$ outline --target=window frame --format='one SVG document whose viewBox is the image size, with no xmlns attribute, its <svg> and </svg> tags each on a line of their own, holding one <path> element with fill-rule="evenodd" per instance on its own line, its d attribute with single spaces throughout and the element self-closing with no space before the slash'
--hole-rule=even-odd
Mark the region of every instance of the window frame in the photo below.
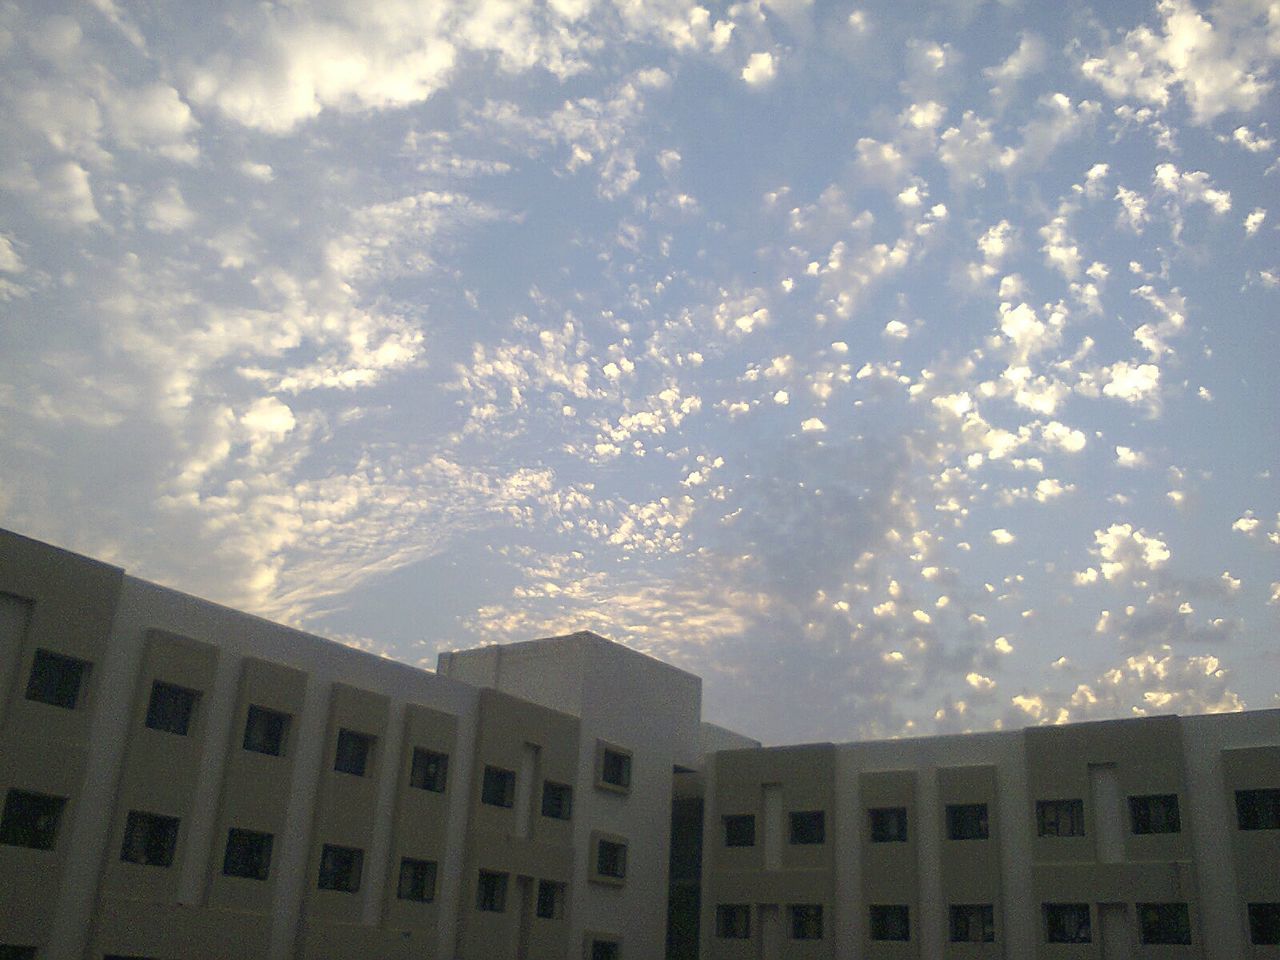
<svg viewBox="0 0 1280 960">
<path fill-rule="evenodd" d="M 756 846 L 756 815 L 752 813 L 721 815 L 725 847 L 747 848 Z M 744 840 L 742 836 L 735 836 L 732 828 L 736 825 L 740 827 L 744 824 L 749 824 L 749 841 Z"/>
<path fill-rule="evenodd" d="M 825 810 L 807 810 L 803 811 L 789 811 L 789 826 L 788 837 L 790 845 L 809 846 L 816 846 L 825 844 Z"/>
<path fill-rule="evenodd" d="M 42 647 L 37 648 L 33 656 L 24 695 L 25 700 L 73 711 L 84 705 L 87 684 L 93 668 L 92 662 L 61 652 Z M 59 675 L 53 683 L 37 682 L 48 678 L 38 678 L 37 673 L 43 661 L 57 667 Z M 62 673 L 66 670 L 74 671 L 74 689 L 68 691 L 62 688 L 67 680 Z M 49 692 L 50 687 L 55 688 L 50 697 L 42 696 L 41 692 Z"/>
<path fill-rule="evenodd" d="M 1143 836 L 1181 833 L 1180 797 L 1177 793 L 1161 794 L 1129 795 L 1128 800 L 1131 833 L 1136 836 Z M 1157 804 L 1164 808 L 1161 812 L 1161 822 L 1153 823 L 1153 815 L 1157 810 Z"/>
<path fill-rule="evenodd" d="M 563 918 L 566 893 L 566 885 L 562 882 L 546 879 L 539 879 L 536 894 L 534 917 L 538 919 L 554 920 Z"/>
<path fill-rule="evenodd" d="M 398 900 L 417 903 L 430 903 L 435 901 L 438 880 L 438 862 L 421 858 L 401 857 L 397 879 L 396 896 Z M 406 872 L 408 872 L 408 883 L 406 883 Z M 413 895 L 419 892 L 423 895 Z"/>
<path fill-rule="evenodd" d="M 751 939 L 751 904 L 717 904 L 716 909 L 716 938 L 721 939 Z"/>
<path fill-rule="evenodd" d="M 1242 831 L 1280 830 L 1280 788 L 1252 788 L 1235 790 L 1237 828 Z"/>
<path fill-rule="evenodd" d="M 990 814 L 988 802 L 969 802 L 966 803 L 947 804 L 945 808 L 946 832 L 947 839 L 953 841 L 984 841 L 990 839 Z M 976 831 L 970 834 L 967 827 L 973 826 Z"/>
<path fill-rule="evenodd" d="M 995 943 L 995 927 L 994 904 L 951 904 L 948 911 L 949 927 L 949 943 Z M 974 928 L 975 914 L 979 934 L 976 938 L 971 935 L 957 937 L 958 928 L 962 923 L 967 934 L 971 934 Z"/>
<path fill-rule="evenodd" d="M 346 727 L 339 727 L 334 742 L 334 757 L 332 767 L 333 772 L 340 773 L 361 778 L 372 776 L 378 739 L 376 735 Z M 356 752 L 359 756 L 359 763 L 355 764 Z M 360 748 L 353 754 L 356 744 Z"/>
<path fill-rule="evenodd" d="M 414 746 L 411 755 L 408 784 L 410 788 L 438 794 L 447 793 L 448 781 L 449 754 L 424 747 Z"/>
<path fill-rule="evenodd" d="M 516 790 L 517 776 L 515 771 L 487 763 L 483 768 L 480 798 L 480 804 L 505 809 L 513 809 Z"/>
<path fill-rule="evenodd" d="M 56 851 L 59 837 L 69 798 L 10 786 L 6 791 L 3 807 L 0 811 L 0 845 L 43 851 Z M 35 810 L 17 810 L 24 801 L 40 804 L 52 804 L 57 809 Z M 30 836 L 36 842 L 19 842 L 23 836 Z M 52 822 L 46 825 L 39 823 L 42 818 L 51 818 Z"/>
<path fill-rule="evenodd" d="M 181 818 L 140 810 L 129 810 L 126 817 L 120 852 L 120 861 L 142 866 L 169 868 L 173 866 L 177 858 L 178 841 L 181 829 Z"/>
<path fill-rule="evenodd" d="M 1247 919 L 1251 944 L 1265 946 L 1280 946 L 1280 902 L 1253 902 L 1246 905 Z"/>
<path fill-rule="evenodd" d="M 1089 903 L 1055 903 L 1044 902 L 1042 906 L 1042 919 L 1046 943 L 1092 943 L 1092 909 Z M 1066 930 L 1064 923 L 1071 919 L 1075 921 L 1076 931 L 1075 936 L 1054 936 L 1057 932 Z M 1064 911 L 1071 911 L 1075 917 L 1065 915 Z M 1081 911 L 1084 915 L 1081 923 Z M 1061 914 L 1056 919 L 1054 914 Z"/>
<path fill-rule="evenodd" d="M 283 757 L 286 753 L 286 746 L 291 725 L 292 714 L 251 703 L 246 711 L 244 735 L 242 741 L 242 750 L 266 756 Z M 256 737 L 251 744 L 251 735 L 255 728 L 255 717 L 268 728 L 268 735 L 260 742 Z M 276 750 L 266 749 L 274 739 Z"/>
<path fill-rule="evenodd" d="M 882 807 L 868 808 L 868 835 L 870 843 L 886 843 L 909 842 L 909 821 L 908 808 L 904 806 Z M 891 831 L 880 829 L 891 819 L 897 821 L 891 825 L 898 828 Z"/>
<path fill-rule="evenodd" d="M 787 904 L 789 939 L 794 940 L 820 941 L 825 938 L 823 904 Z"/>
<path fill-rule="evenodd" d="M 477 912 L 484 912 L 505 913 L 510 873 L 480 869 L 477 874 L 476 903 L 475 907 Z"/>
<path fill-rule="evenodd" d="M 613 743 L 600 740 L 597 744 L 595 771 L 595 788 L 608 792 L 625 795 L 631 793 L 634 776 L 634 756 L 633 751 Z M 610 757 L 617 757 L 621 773 L 617 780 L 606 777 L 612 763 Z"/>
<path fill-rule="evenodd" d="M 611 834 L 593 833 L 591 847 L 591 881 L 618 886 L 623 885 L 627 879 L 629 844 L 626 838 Z M 613 859 L 613 870 L 602 869 L 607 852 Z"/>
<path fill-rule="evenodd" d="M 145 728 L 182 737 L 191 735 L 196 722 L 201 696 L 201 691 L 164 680 L 153 678 L 144 721 Z M 177 716 L 168 713 L 179 700 Z M 165 696 L 169 698 L 168 704 L 164 700 Z"/>
<path fill-rule="evenodd" d="M 1135 908 L 1140 943 L 1144 945 L 1192 945 L 1192 927 L 1190 907 L 1187 902 L 1163 902 L 1161 903 L 1136 903 Z M 1175 929 L 1169 933 L 1162 932 L 1159 928 L 1165 921 L 1171 921 Z"/>
<path fill-rule="evenodd" d="M 317 889 L 337 893 L 358 893 L 361 889 L 363 877 L 363 849 L 334 844 L 323 844 L 320 857 L 317 884 Z M 335 865 L 332 858 L 349 855 L 349 861 L 340 873 L 334 870 Z"/>
<path fill-rule="evenodd" d="M 1086 828 L 1083 798 L 1061 798 L 1036 801 L 1036 813 L 1037 837 L 1054 839 L 1086 837 Z M 1064 819 L 1063 808 L 1067 810 L 1065 817 L 1072 832 L 1061 832 L 1060 828 Z M 1047 832 L 1047 826 L 1052 822 L 1055 827 L 1054 832 Z"/>
<path fill-rule="evenodd" d="M 869 904 L 868 909 L 868 938 L 873 942 L 911 942 L 910 908 L 908 904 Z"/>
<path fill-rule="evenodd" d="M 268 881 L 273 850 L 274 834 L 234 827 L 229 827 L 225 848 L 222 872 L 224 876 L 261 881 Z M 255 852 L 252 857 L 262 857 L 262 863 L 259 872 L 235 872 L 229 869 L 232 863 L 233 840 L 259 842 L 265 841 L 265 855 Z"/>
<path fill-rule="evenodd" d="M 549 780 L 544 780 L 540 809 L 541 816 L 551 819 L 566 822 L 571 821 L 573 809 L 573 789 L 571 785 Z"/>
</svg>

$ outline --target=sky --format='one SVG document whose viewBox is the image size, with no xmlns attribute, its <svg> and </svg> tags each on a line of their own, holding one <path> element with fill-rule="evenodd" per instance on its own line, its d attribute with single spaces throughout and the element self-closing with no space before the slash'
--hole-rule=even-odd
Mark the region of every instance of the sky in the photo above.
<svg viewBox="0 0 1280 960">
<path fill-rule="evenodd" d="M 1280 350 L 1280 93 L 1280 6 L 1266 0 L 1123 2 L 751 2 L 702 6 L 690 0 L 336 0 L 207 3 L 0 1 L 0 525 L 125 567 L 132 574 L 428 668 L 439 651 L 590 629 L 703 676 L 704 716 L 770 743 L 896 737 L 1145 715 L 1280 707 Z"/>
</svg>

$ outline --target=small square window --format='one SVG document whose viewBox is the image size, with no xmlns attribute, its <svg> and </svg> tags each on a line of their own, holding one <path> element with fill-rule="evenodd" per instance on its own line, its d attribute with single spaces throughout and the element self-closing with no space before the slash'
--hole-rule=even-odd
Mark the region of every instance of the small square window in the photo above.
<svg viewBox="0 0 1280 960">
<path fill-rule="evenodd" d="M 751 935 L 751 906 L 747 904 L 735 904 L 733 905 L 718 905 L 716 909 L 716 937 L 726 939 L 749 939 Z"/>
<path fill-rule="evenodd" d="M 225 851 L 223 870 L 224 875 L 259 880 L 268 880 L 273 843 L 273 834 L 233 828 L 229 832 Z"/>
<path fill-rule="evenodd" d="M 909 909 L 908 905 L 871 905 L 870 910 L 870 939 L 874 941 L 910 941 Z"/>
<path fill-rule="evenodd" d="M 39 850 L 51 850 L 55 848 L 58 830 L 63 811 L 67 802 L 66 798 L 29 792 L 17 789 L 9 789 L 6 795 L 3 814 L 0 818 L 0 844 L 24 847 Z"/>
<path fill-rule="evenodd" d="M 1136 905 L 1139 922 L 1141 943 L 1146 944 L 1164 944 L 1187 945 L 1192 944 L 1189 908 L 1187 903 L 1172 903 L 1146 904 L 1140 903 Z"/>
<path fill-rule="evenodd" d="M 568 785 L 546 781 L 544 784 L 541 809 L 542 816 L 560 820 L 571 820 L 572 806 L 572 788 Z"/>
<path fill-rule="evenodd" d="M 343 728 L 338 731 L 333 770 L 359 777 L 365 776 L 369 766 L 377 737 Z"/>
<path fill-rule="evenodd" d="M 16 945 L 0 944 L 0 960 L 36 960 L 37 954 L 37 948 L 34 946 L 20 946 Z"/>
<path fill-rule="evenodd" d="M 363 850 L 327 844 L 323 846 L 319 869 L 318 888 L 324 890 L 353 893 L 360 889 L 362 877 Z"/>
<path fill-rule="evenodd" d="M 616 941 L 610 940 L 592 939 L 590 955 L 591 960 L 620 960 L 621 956 L 620 944 Z"/>
<path fill-rule="evenodd" d="M 397 894 L 398 899 L 420 902 L 430 902 L 434 900 L 437 874 L 437 862 L 408 858 L 402 858 L 400 866 Z"/>
<path fill-rule="evenodd" d="M 994 942 L 995 938 L 993 904 L 974 904 L 972 905 L 951 905 L 950 910 L 950 942 Z"/>
<path fill-rule="evenodd" d="M 138 864 L 165 867 L 171 866 L 174 860 L 180 822 L 179 818 L 137 811 L 129 811 L 120 857 L 122 861 Z"/>
<path fill-rule="evenodd" d="M 508 874 L 480 870 L 478 877 L 476 910 L 484 912 L 504 912 L 506 901 Z"/>
<path fill-rule="evenodd" d="M 72 710 L 77 706 L 81 690 L 90 670 L 90 664 L 86 661 L 38 648 L 35 654 L 25 694 L 26 699 Z"/>
<path fill-rule="evenodd" d="M 565 885 L 561 883 L 548 880 L 539 880 L 538 884 L 535 915 L 540 919 L 557 919 L 563 917 L 563 909 Z"/>
<path fill-rule="evenodd" d="M 812 845 L 823 844 L 825 839 L 825 815 L 823 811 L 791 812 L 790 821 L 789 842 L 794 845 Z"/>
<path fill-rule="evenodd" d="M 1238 826 L 1242 830 L 1280 830 L 1280 788 L 1240 790 L 1235 792 Z"/>
<path fill-rule="evenodd" d="M 1280 945 L 1280 903 L 1250 903 L 1247 908 L 1249 923 L 1251 943 L 1255 945 Z"/>
<path fill-rule="evenodd" d="M 788 910 L 791 939 L 798 940 L 823 940 L 823 905 L 811 904 L 801 905 L 789 905 Z"/>
<path fill-rule="evenodd" d="M 482 803 L 489 805 L 506 808 L 511 808 L 514 804 L 516 774 L 512 771 L 493 766 L 485 766 L 484 771 L 481 798 Z"/>
<path fill-rule="evenodd" d="M 1088 903 L 1054 904 L 1046 903 L 1043 907 L 1046 941 L 1050 943 L 1092 943 L 1090 909 Z"/>
<path fill-rule="evenodd" d="M 739 814 L 737 815 L 727 815 L 722 818 L 723 822 L 726 847 L 751 847 L 755 845 L 755 816 L 751 814 Z"/>
<path fill-rule="evenodd" d="M 622 791 L 629 790 L 631 785 L 632 757 L 629 752 L 615 747 L 602 746 L 600 754 L 599 784 Z"/>
<path fill-rule="evenodd" d="M 1129 797 L 1129 806 L 1133 833 L 1138 835 L 1172 833 L 1180 833 L 1180 814 L 1178 798 L 1176 794 L 1164 795 L 1134 796 Z"/>
<path fill-rule="evenodd" d="M 596 874 L 601 877 L 619 880 L 626 878 L 627 844 L 600 838 L 597 845 L 596 866 Z"/>
<path fill-rule="evenodd" d="M 420 748 L 414 748 L 410 778 L 410 787 L 437 793 L 444 793 L 447 785 L 448 755 Z"/>
<path fill-rule="evenodd" d="M 908 828 L 907 809 L 903 807 L 869 809 L 870 837 L 872 843 L 903 842 L 908 841 Z"/>
<path fill-rule="evenodd" d="M 248 708 L 243 744 L 243 750 L 279 757 L 283 754 L 290 721 L 288 714 L 253 705 Z"/>
<path fill-rule="evenodd" d="M 949 805 L 946 808 L 946 817 L 948 838 L 952 840 L 984 840 L 989 838 L 988 812 L 986 803 Z"/>
<path fill-rule="evenodd" d="M 200 692 L 158 680 L 153 682 L 145 723 L 148 728 L 181 736 L 187 736 Z"/>
<path fill-rule="evenodd" d="M 1085 833 L 1083 800 L 1079 799 L 1036 801 L 1037 828 L 1039 837 L 1083 837 Z"/>
</svg>

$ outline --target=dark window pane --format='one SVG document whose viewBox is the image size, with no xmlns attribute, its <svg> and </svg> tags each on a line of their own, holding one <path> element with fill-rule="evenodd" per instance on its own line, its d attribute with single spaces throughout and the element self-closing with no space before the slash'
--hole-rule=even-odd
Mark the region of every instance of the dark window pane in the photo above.
<svg viewBox="0 0 1280 960">
<path fill-rule="evenodd" d="M 173 864 L 180 822 L 179 818 L 137 811 L 129 811 L 120 857 L 122 861 L 151 866 L 168 867 Z"/>
<path fill-rule="evenodd" d="M 1081 837 L 1085 835 L 1083 801 L 1079 799 L 1063 799 L 1061 800 L 1037 801 L 1036 806 L 1038 835 L 1042 837 Z"/>
<path fill-rule="evenodd" d="M 1265 830 L 1280 829 L 1280 788 L 1236 790 L 1236 801 L 1238 825 L 1240 830 Z"/>
<path fill-rule="evenodd" d="M 1047 943 L 1092 943 L 1091 931 L 1090 908 L 1088 904 L 1043 904 L 1044 918 Z"/>
<path fill-rule="evenodd" d="M 37 952 L 36 946 L 23 946 L 0 944 L 0 960 L 36 960 Z"/>
<path fill-rule="evenodd" d="M 7 793 L 0 823 L 0 844 L 24 847 L 40 850 L 54 850 L 61 818 L 66 802 L 66 798 L 28 792 L 11 788 Z"/>
<path fill-rule="evenodd" d="M 549 781 L 544 783 L 541 812 L 542 816 L 562 820 L 567 820 L 571 819 L 572 803 L 572 789 L 567 785 L 555 783 Z"/>
<path fill-rule="evenodd" d="M 872 905 L 870 909 L 870 938 L 874 941 L 910 941 L 909 907 L 905 905 Z"/>
<path fill-rule="evenodd" d="M 800 845 L 823 844 L 825 837 L 825 816 L 823 811 L 806 811 L 804 812 L 791 812 L 790 817 L 790 843 Z"/>
<path fill-rule="evenodd" d="M 342 892 L 357 892 L 360 887 L 362 876 L 363 850 L 332 845 L 324 845 L 321 858 L 318 883 L 320 889 Z"/>
<path fill-rule="evenodd" d="M 629 788 L 631 780 L 631 756 L 617 750 L 605 749 L 602 757 L 601 778 L 604 783 L 623 788 Z"/>
<path fill-rule="evenodd" d="M 508 875 L 504 873 L 496 873 L 483 870 L 479 872 L 477 891 L 477 910 L 485 912 L 504 912 L 505 908 Z"/>
<path fill-rule="evenodd" d="M 792 905 L 788 907 L 790 921 L 791 939 L 802 940 L 821 940 L 823 936 L 823 907 L 819 905 Z"/>
<path fill-rule="evenodd" d="M 420 748 L 414 748 L 410 779 L 410 787 L 443 794 L 447 784 L 448 755 Z"/>
<path fill-rule="evenodd" d="M 1140 928 L 1141 942 L 1145 944 L 1191 944 L 1191 935 L 1189 909 L 1186 903 L 1141 904 L 1136 904 Z"/>
<path fill-rule="evenodd" d="M 593 940 L 592 945 L 591 960 L 620 960 L 620 946 L 616 941 Z"/>
<path fill-rule="evenodd" d="M 1133 834 L 1141 834 L 1180 833 L 1180 813 L 1177 795 L 1130 796 L 1129 801 Z"/>
<path fill-rule="evenodd" d="M 751 915 L 751 906 L 746 904 L 736 905 L 718 905 L 716 909 L 716 937 L 730 939 L 749 939 L 751 935 L 750 923 Z"/>
<path fill-rule="evenodd" d="M 145 723 L 148 728 L 183 736 L 187 735 L 199 695 L 196 691 L 160 681 L 154 681 L 152 687 Z"/>
<path fill-rule="evenodd" d="M 563 916 L 563 901 L 564 897 L 563 884 L 541 879 L 538 884 L 536 908 L 536 917 L 544 919 L 555 919 Z"/>
<path fill-rule="evenodd" d="M 365 777 L 376 739 L 374 736 L 342 728 L 338 734 L 335 754 L 334 771 Z"/>
<path fill-rule="evenodd" d="M 729 815 L 723 817 L 725 836 L 725 845 L 731 847 L 751 847 L 755 845 L 755 816 L 751 814 Z"/>
<path fill-rule="evenodd" d="M 493 766 L 486 766 L 484 770 L 481 798 L 482 803 L 499 807 L 510 808 L 514 803 L 515 784 L 516 776 L 514 772 Z"/>
<path fill-rule="evenodd" d="M 894 842 L 906 842 L 908 838 L 907 825 L 907 809 L 903 806 L 892 808 L 878 808 L 869 810 L 870 830 L 870 840 L 875 843 Z"/>
<path fill-rule="evenodd" d="M 948 838 L 952 840 L 972 840 L 987 839 L 989 835 L 987 804 L 973 804 L 947 805 L 946 812 Z"/>
<path fill-rule="evenodd" d="M 626 859 L 627 849 L 626 844 L 601 839 L 598 843 L 597 852 L 597 874 L 607 877 L 622 879 L 626 877 Z"/>
<path fill-rule="evenodd" d="M 401 862 L 397 893 L 399 899 L 421 902 L 429 902 L 434 899 L 437 870 L 436 862 L 407 858 L 403 858 Z"/>
<path fill-rule="evenodd" d="M 1257 945 L 1280 945 L 1280 903 L 1250 903 L 1248 907 L 1248 913 L 1251 943 Z"/>
<path fill-rule="evenodd" d="M 272 834 L 233 828 L 229 830 L 224 859 L 223 871 L 224 875 L 260 880 L 268 879 L 273 842 Z"/>
<path fill-rule="evenodd" d="M 244 750 L 275 756 L 282 756 L 290 719 L 289 715 L 257 706 L 252 704 L 248 710 L 243 745 Z"/>
<path fill-rule="evenodd" d="M 36 651 L 25 695 L 27 699 L 69 709 L 76 707 L 83 684 L 89 674 L 90 664 L 85 661 L 41 649 Z"/>
<path fill-rule="evenodd" d="M 985 904 L 955 905 L 950 907 L 950 941 L 955 942 L 995 942 L 994 926 L 994 912 L 993 905 Z"/>
</svg>

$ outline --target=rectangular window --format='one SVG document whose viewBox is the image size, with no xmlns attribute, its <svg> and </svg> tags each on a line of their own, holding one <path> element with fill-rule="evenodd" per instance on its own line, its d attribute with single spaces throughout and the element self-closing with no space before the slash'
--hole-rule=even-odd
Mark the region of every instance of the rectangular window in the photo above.
<svg viewBox="0 0 1280 960">
<path fill-rule="evenodd" d="M 288 714 L 253 705 L 248 708 L 243 744 L 243 750 L 274 756 L 282 756 L 290 722 Z"/>
<path fill-rule="evenodd" d="M 67 800 L 66 798 L 29 792 L 17 789 L 8 789 L 6 796 L 3 813 L 0 817 L 0 844 L 23 847 L 39 850 L 51 850 L 55 848 L 59 825 Z"/>
<path fill-rule="evenodd" d="M 1238 825 L 1240 830 L 1280 830 L 1280 788 L 1240 790 L 1235 792 Z"/>
<path fill-rule="evenodd" d="M 909 909 L 907 905 L 871 905 L 870 910 L 870 938 L 874 941 L 910 941 Z"/>
<path fill-rule="evenodd" d="M 716 937 L 726 939 L 749 939 L 751 935 L 751 906 L 747 904 L 736 904 L 734 905 L 718 905 L 716 909 Z"/>
<path fill-rule="evenodd" d="M 592 960 L 620 960 L 621 956 L 620 944 L 616 941 L 609 940 L 593 939 L 590 954 Z"/>
<path fill-rule="evenodd" d="M 514 805 L 516 774 L 512 771 L 492 766 L 486 766 L 484 770 L 481 798 L 481 802 L 488 805 L 509 808 Z"/>
<path fill-rule="evenodd" d="M 335 753 L 334 770 L 359 777 L 365 776 L 370 763 L 377 737 L 340 727 L 338 734 Z"/>
<path fill-rule="evenodd" d="M 903 807 L 869 809 L 870 833 L 870 840 L 874 843 L 897 842 L 907 842 L 908 836 L 907 808 Z"/>
<path fill-rule="evenodd" d="M 1251 943 L 1257 945 L 1280 945 L 1280 903 L 1252 903 L 1247 905 Z"/>
<path fill-rule="evenodd" d="M 1046 941 L 1050 943 L 1092 943 L 1090 909 L 1088 903 L 1060 904 L 1047 904 L 1043 904 L 1043 911 Z"/>
<path fill-rule="evenodd" d="M 23 946 L 4 944 L 0 944 L 0 960 L 36 960 L 37 954 L 37 948 L 34 946 Z"/>
<path fill-rule="evenodd" d="M 145 865 L 168 867 L 173 864 L 180 822 L 179 818 L 137 811 L 129 811 L 120 857 L 122 861 Z"/>
<path fill-rule="evenodd" d="M 413 752 L 410 780 L 410 787 L 437 793 L 445 792 L 447 783 L 448 755 L 420 748 L 415 748 Z"/>
<path fill-rule="evenodd" d="M 1036 801 L 1037 828 L 1039 837 L 1083 837 L 1085 833 L 1083 800 L 1079 799 Z"/>
<path fill-rule="evenodd" d="M 995 942 L 995 937 L 993 904 L 973 904 L 971 905 L 951 905 L 950 910 L 950 942 Z"/>
<path fill-rule="evenodd" d="M 89 675 L 90 664 L 86 661 L 38 648 L 35 654 L 25 694 L 26 699 L 72 710 L 76 707 L 85 681 Z"/>
<path fill-rule="evenodd" d="M 352 893 L 359 891 L 362 878 L 363 850 L 327 844 L 322 849 L 318 881 L 318 889 Z"/>
<path fill-rule="evenodd" d="M 564 884 L 548 880 L 540 880 L 538 884 L 535 915 L 539 918 L 544 919 L 556 919 L 563 916 L 564 891 Z"/>
<path fill-rule="evenodd" d="M 268 880 L 273 843 L 273 834 L 233 828 L 229 830 L 225 852 L 223 870 L 224 875 L 260 880 Z"/>
<path fill-rule="evenodd" d="M 484 912 L 504 912 L 506 901 L 508 874 L 480 870 L 478 877 L 476 910 Z"/>
<path fill-rule="evenodd" d="M 1187 903 L 1174 903 L 1144 904 L 1140 903 L 1136 905 L 1140 928 L 1140 936 L 1142 944 L 1165 944 L 1188 945 L 1192 943 L 1189 908 Z"/>
<path fill-rule="evenodd" d="M 984 840 L 989 838 L 988 812 L 986 803 L 949 805 L 946 808 L 947 837 L 952 840 Z"/>
<path fill-rule="evenodd" d="M 148 728 L 181 736 L 187 736 L 200 692 L 158 680 L 153 682 L 145 723 Z"/>
<path fill-rule="evenodd" d="M 823 844 L 825 839 L 825 815 L 823 811 L 791 812 L 790 821 L 789 842 L 794 845 L 812 845 Z"/>
<path fill-rule="evenodd" d="M 627 845 L 624 843 L 601 839 L 597 843 L 596 872 L 598 876 L 621 880 L 626 878 Z"/>
<path fill-rule="evenodd" d="M 541 808 L 542 816 L 560 820 L 570 820 L 572 810 L 572 788 L 567 785 L 546 781 L 544 785 Z"/>
<path fill-rule="evenodd" d="M 620 790 L 629 790 L 631 785 L 632 757 L 629 752 L 615 747 L 602 746 L 600 756 L 599 779 L 600 784 Z"/>
<path fill-rule="evenodd" d="M 1180 815 L 1178 798 L 1176 794 L 1164 795 L 1134 796 L 1129 797 L 1129 806 L 1133 833 L 1140 835 L 1180 832 Z"/>
<path fill-rule="evenodd" d="M 725 847 L 751 847 L 755 845 L 755 816 L 751 814 L 743 814 L 739 815 L 727 815 L 722 818 L 725 838 Z"/>
<path fill-rule="evenodd" d="M 803 905 L 789 905 L 788 910 L 790 925 L 791 940 L 823 940 L 823 905 L 811 904 Z"/>
<path fill-rule="evenodd" d="M 402 858 L 400 866 L 397 894 L 398 899 L 420 902 L 431 902 L 435 895 L 437 868 L 436 862 L 410 858 Z"/>
</svg>

